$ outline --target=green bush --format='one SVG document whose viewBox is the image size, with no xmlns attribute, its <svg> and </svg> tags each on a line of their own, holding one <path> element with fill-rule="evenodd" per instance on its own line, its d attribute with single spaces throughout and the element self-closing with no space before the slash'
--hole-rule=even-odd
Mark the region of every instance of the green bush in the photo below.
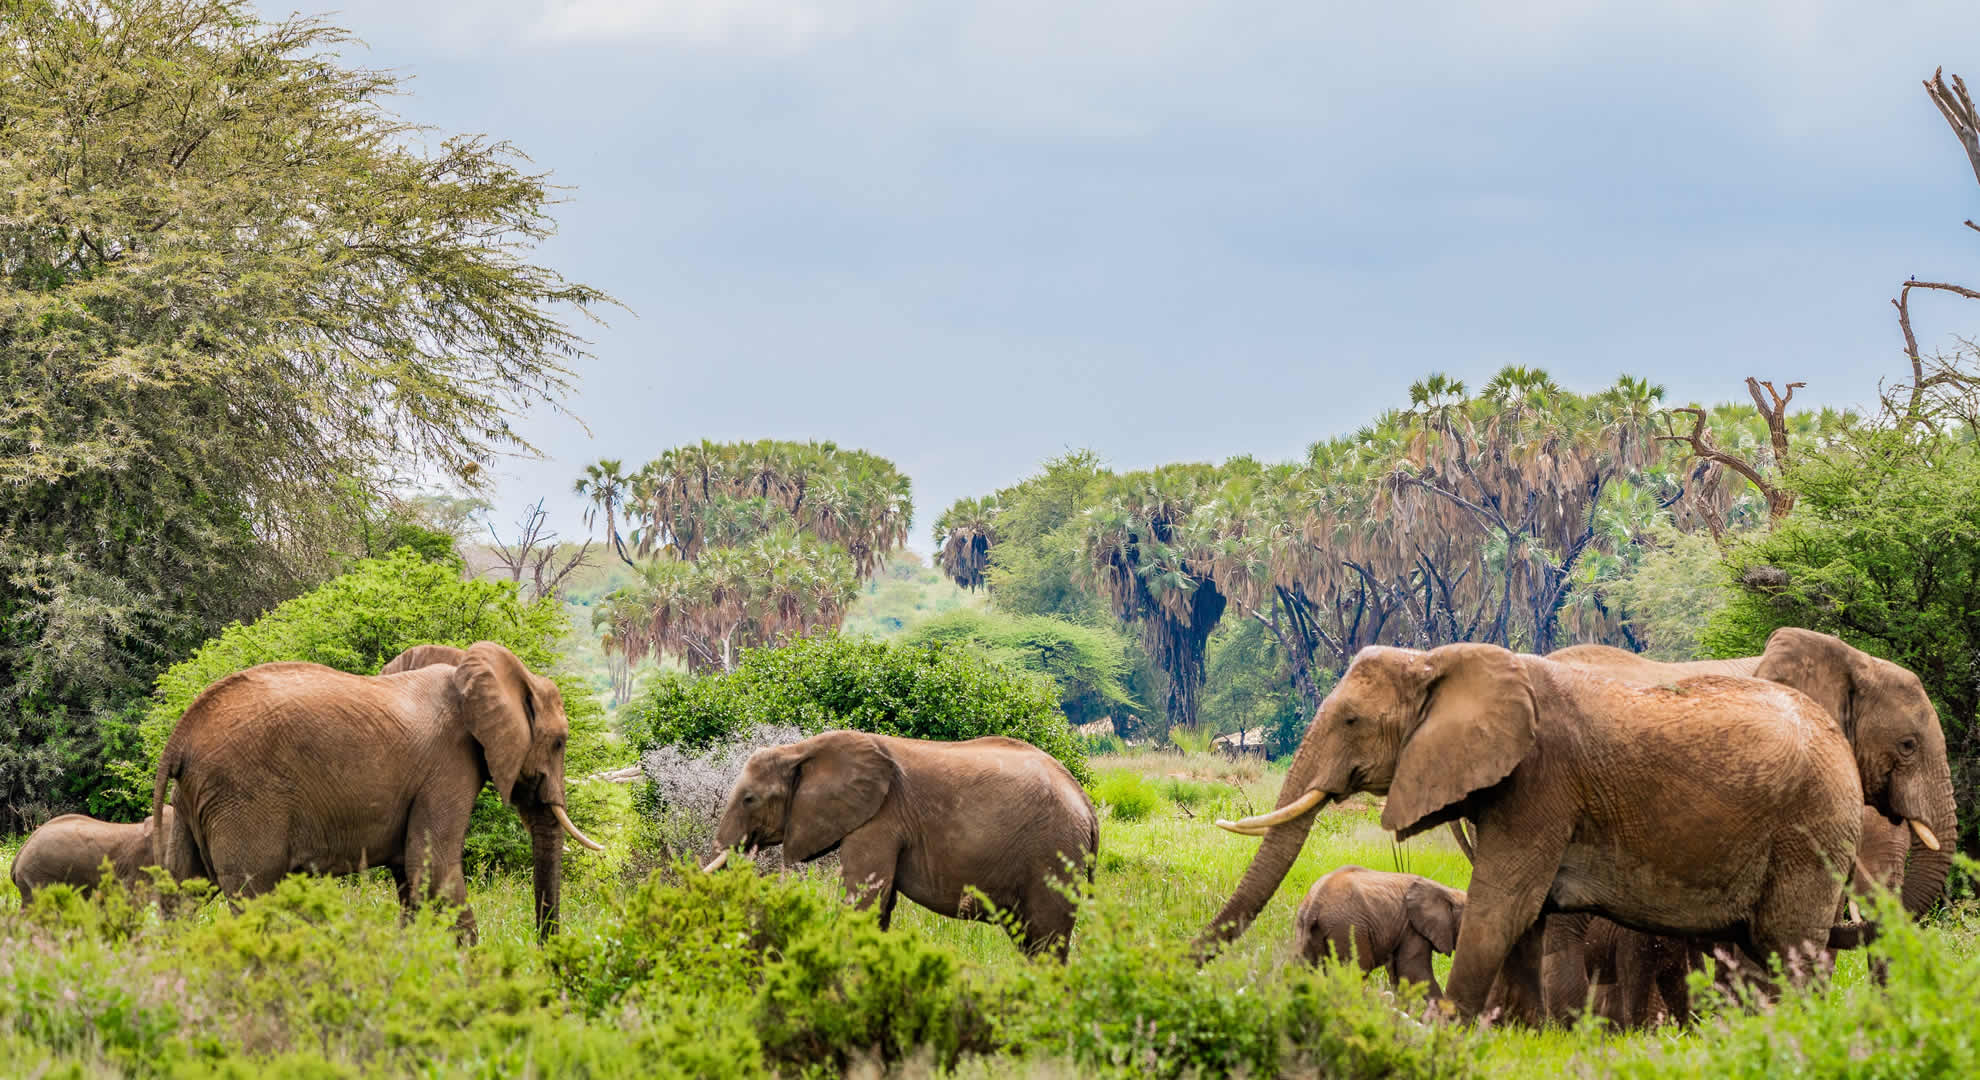
<svg viewBox="0 0 1980 1080">
<path fill-rule="evenodd" d="M 1092 790 L 1092 797 L 1097 804 L 1106 807 L 1108 815 L 1115 820 L 1126 822 L 1143 822 L 1155 811 L 1162 801 L 1162 794 L 1155 784 L 1136 771 L 1117 769 L 1102 772 Z"/>
<path fill-rule="evenodd" d="M 1125 686 L 1132 669 L 1129 659 L 1130 640 L 1112 627 L 1091 626 L 1049 615 L 1023 615 L 979 609 L 959 609 L 919 624 L 904 638 L 908 643 L 981 650 L 990 660 L 1013 670 L 1027 671 L 1050 679 L 1059 692 L 1063 711 L 1071 724 L 1084 724 L 1109 716 L 1134 716 L 1146 711 Z"/>
<path fill-rule="evenodd" d="M 1083 783 L 1089 776 L 1084 754 L 1057 706 L 1057 693 L 1047 681 L 1001 668 L 965 651 L 823 635 L 782 646 L 747 650 L 734 672 L 696 678 L 664 677 L 620 711 L 625 735 L 639 751 L 667 745 L 696 751 L 767 724 L 789 724 L 808 734 L 842 728 L 931 740 L 956 741 L 987 735 L 1003 735 L 1025 741 L 1058 759 Z"/>
<path fill-rule="evenodd" d="M 557 644 L 568 630 L 561 606 L 553 601 L 522 602 L 513 583 L 463 579 L 457 562 L 427 562 L 409 548 L 378 559 L 366 560 L 316 590 L 282 604 L 250 624 L 235 624 L 159 677 L 155 695 L 139 726 L 141 759 L 120 764 L 125 782 L 117 817 L 135 821 L 149 812 L 153 778 L 165 741 L 191 701 L 204 688 L 227 675 L 270 661 L 307 661 L 357 674 L 373 674 L 396 654 L 415 644 L 440 643 L 465 647 L 483 639 L 504 644 L 532 669 L 558 681 L 571 727 L 566 758 L 567 776 L 581 777 L 626 759 L 610 734 L 605 712 L 583 681 L 558 670 Z M 519 820 L 486 788 L 480 795 L 469 843 L 472 869 L 529 867 L 529 842 Z M 603 796 L 573 784 L 568 811 L 582 829 L 602 823 Z"/>
</svg>

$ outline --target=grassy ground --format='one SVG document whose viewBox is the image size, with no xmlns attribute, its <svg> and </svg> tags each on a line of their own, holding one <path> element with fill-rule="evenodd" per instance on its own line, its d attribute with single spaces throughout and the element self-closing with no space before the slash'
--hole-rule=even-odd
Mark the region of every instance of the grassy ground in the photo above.
<svg viewBox="0 0 1980 1080">
<path fill-rule="evenodd" d="M 1969 981 L 1980 968 L 1980 923 L 1962 911 L 1896 943 L 1898 973 L 1887 991 L 1866 986 L 1861 957 L 1846 958 L 1833 985 L 1758 1014 L 1724 1012 L 1690 1031 L 1612 1037 L 1593 1031 L 1463 1030 L 1385 1057 L 1384 1040 L 1414 1040 L 1413 1029 L 1357 988 L 1308 973 L 1289 959 L 1293 908 L 1313 879 L 1343 864 L 1406 870 L 1464 888 L 1470 867 L 1444 834 L 1393 845 L 1368 798 L 1326 811 L 1286 883 L 1247 935 L 1200 977 L 1181 954 L 1240 877 L 1258 842 L 1216 830 L 1212 820 L 1270 807 L 1283 774 L 1273 768 L 1203 755 L 1152 754 L 1097 759 L 1095 790 L 1103 799 L 1102 854 L 1069 969 L 1025 963 L 996 927 L 945 920 L 904 902 L 889 935 L 866 938 L 836 923 L 835 882 L 815 869 L 782 886 L 743 874 L 642 888 L 632 828 L 615 832 L 611 856 L 585 859 L 566 888 L 563 942 L 548 952 L 535 946 L 526 878 L 501 876 L 472 886 L 482 943 L 463 953 L 437 916 L 402 928 L 389 882 L 379 877 L 297 890 L 236 916 L 213 904 L 184 920 L 75 907 L 24 914 L 0 884 L 0 1053 L 14 1075 L 61 1067 L 78 1075 L 248 1073 L 439 1075 L 741 1075 L 731 1065 L 767 1046 L 784 1074 L 834 1075 L 867 1052 L 895 1058 L 900 1075 L 1214 1074 L 1392 1075 L 1885 1076 L 1973 1075 L 1980 1058 L 1980 1010 Z M 793 960 L 826 956 L 810 983 L 758 973 L 717 991 L 739 950 L 789 909 L 817 902 L 828 934 L 780 946 Z M 887 1037 L 931 997 L 947 1002 L 909 1043 L 988 1011 L 1005 1017 L 994 1057 L 951 1050 L 886 1055 Z M 821 1018 L 792 1037 L 777 994 L 819 1006 Z M 703 908 L 769 906 L 728 929 L 707 930 Z M 1326 1058 L 1303 1057 L 1297 1044 L 1319 1032 L 1349 1032 Z M 1222 1040 L 1272 1039 L 1237 1066 L 1217 1054 Z M 838 967 L 860 967 L 866 989 L 830 981 Z M 680 1052 L 705 1043 L 713 1056 L 694 1064 Z M 1248 1022 L 1250 1009 L 1277 1015 L 1276 1026 Z M 1165 1014 L 1161 995 L 1184 999 Z"/>
</svg>

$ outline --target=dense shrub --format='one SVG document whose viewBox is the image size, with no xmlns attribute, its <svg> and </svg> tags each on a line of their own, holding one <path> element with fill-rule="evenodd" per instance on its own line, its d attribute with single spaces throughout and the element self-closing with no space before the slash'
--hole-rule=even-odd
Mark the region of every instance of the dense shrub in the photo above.
<svg viewBox="0 0 1980 1080">
<path fill-rule="evenodd" d="M 1031 672 L 1050 679 L 1059 691 L 1062 711 L 1075 726 L 1118 715 L 1140 715 L 1146 708 L 1129 692 L 1125 680 L 1131 675 L 1130 640 L 1110 626 L 1091 626 L 1049 615 L 1023 615 L 983 609 L 959 609 L 920 623 L 905 638 L 906 642 L 950 648 L 975 648 L 1003 667 Z"/>
<path fill-rule="evenodd" d="M 159 678 L 156 694 L 140 726 L 142 759 L 121 765 L 126 784 L 119 816 L 134 820 L 148 813 L 157 760 L 172 729 L 198 692 L 222 677 L 268 661 L 307 661 L 358 674 L 373 674 L 396 654 L 415 644 L 438 643 L 466 646 L 485 639 L 506 645 L 533 670 L 556 679 L 562 691 L 570 724 L 566 773 L 576 779 L 617 762 L 625 755 L 609 734 L 604 710 L 582 681 L 557 671 L 557 643 L 566 631 L 563 611 L 555 602 L 523 603 L 513 583 L 462 579 L 458 562 L 426 562 L 408 548 L 383 558 L 366 561 L 314 591 L 280 605 L 250 624 L 235 624 Z M 483 789 L 468 846 L 473 867 L 528 867 L 529 841 L 517 817 L 490 791 Z M 599 824 L 606 795 L 574 783 L 569 794 L 569 813 L 583 828 Z"/>
<path fill-rule="evenodd" d="M 1047 681 L 1001 668 L 969 652 L 826 635 L 745 652 L 735 672 L 697 678 L 664 678 L 620 712 L 625 733 L 640 752 L 667 745 L 695 751 L 766 725 L 792 725 L 807 734 L 841 728 L 933 740 L 961 740 L 987 735 L 1004 735 L 1023 740 L 1056 757 L 1083 783 L 1089 778 L 1085 758 L 1057 706 L 1057 693 Z"/>
<path fill-rule="evenodd" d="M 1145 821 L 1163 801 L 1160 789 L 1152 782 L 1134 770 L 1116 769 L 1102 772 L 1090 791 L 1095 802 L 1104 808 L 1112 819 L 1129 823 Z"/>
</svg>

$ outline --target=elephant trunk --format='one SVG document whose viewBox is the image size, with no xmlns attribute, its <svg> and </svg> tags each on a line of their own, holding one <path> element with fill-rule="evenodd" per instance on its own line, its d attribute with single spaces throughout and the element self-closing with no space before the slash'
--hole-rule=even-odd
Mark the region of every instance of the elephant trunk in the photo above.
<svg viewBox="0 0 1980 1080">
<path fill-rule="evenodd" d="M 1292 818 L 1270 827 L 1233 895 L 1194 942 L 1198 960 L 1207 959 L 1217 946 L 1240 937 L 1277 890 L 1302 849 L 1316 814 L 1326 805 L 1324 800 Z M 1316 769 L 1310 745 L 1302 744 L 1279 794 L 1276 806 L 1285 807 L 1307 794 Z"/>
<path fill-rule="evenodd" d="M 539 808 L 524 815 L 532 840 L 535 913 L 539 940 L 545 940 L 557 931 L 560 911 L 563 833 L 557 817 L 546 808 Z"/>
<path fill-rule="evenodd" d="M 1930 814 L 1925 820 L 1938 843 L 1937 851 L 1927 847 L 1914 828 L 1901 894 L 1904 909 L 1915 918 L 1921 915 L 1939 899 L 1951 866 L 1952 857 L 1958 846 L 1956 810 L 1949 768 L 1942 765 L 1932 782 L 1932 791 L 1928 801 Z"/>
</svg>

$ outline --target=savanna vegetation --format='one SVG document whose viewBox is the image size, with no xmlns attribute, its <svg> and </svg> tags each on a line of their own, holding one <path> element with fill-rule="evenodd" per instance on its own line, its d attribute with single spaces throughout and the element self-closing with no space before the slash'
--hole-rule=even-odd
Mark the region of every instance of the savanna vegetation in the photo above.
<svg viewBox="0 0 1980 1080">
<path fill-rule="evenodd" d="M 1903 367 L 1863 413 L 1793 408 L 1797 384 L 1747 379 L 1747 403 L 1675 406 L 1647 379 L 1584 382 L 1513 364 L 1478 386 L 1433 373 L 1359 431 L 1319 438 L 1299 460 L 1172 464 L 1123 473 L 1082 449 L 938 516 L 932 567 L 909 550 L 910 483 L 891 461 L 827 441 L 685 442 L 636 467 L 603 459 L 573 477 L 591 539 L 534 506 L 508 531 L 487 521 L 491 462 L 524 446 L 511 423 L 524 407 L 561 408 L 588 354 L 575 326 L 613 302 L 537 261 L 557 189 L 500 140 L 430 131 L 395 112 L 402 76 L 351 65 L 348 32 L 312 17 L 266 20 L 242 0 L 26 0 L 0 12 L 0 831 L 18 833 L 65 809 L 130 821 L 145 814 L 159 749 L 193 696 L 216 679 L 264 661 L 302 660 L 367 675 L 408 645 L 497 641 L 559 685 L 569 716 L 569 812 L 609 854 L 567 853 L 562 933 L 538 946 L 529 891 L 530 838 L 487 790 L 465 840 L 480 942 L 463 946 L 443 910 L 405 920 L 382 870 L 335 881 L 297 879 L 235 906 L 198 884 L 47 890 L 29 907 L 0 902 L 0 1055 L 26 1075 L 838 1075 L 855 1069 L 956 1076 L 1974 1075 L 1980 908 L 1960 887 L 1920 926 L 1895 916 L 1870 954 L 1891 964 L 1881 987 L 1851 953 L 1833 980 L 1757 1009 L 1718 1001 L 1694 1029 L 1640 1035 L 1417 1024 L 1412 997 L 1289 957 L 1292 905 L 1319 874 L 1350 862 L 1467 884 L 1470 865 L 1438 836 L 1395 845 L 1366 798 L 1330 809 L 1256 930 L 1199 969 L 1188 947 L 1249 860 L 1253 845 L 1210 826 L 1272 805 L 1281 767 L 1209 753 L 1213 733 L 1258 732 L 1283 755 L 1359 648 L 1478 641 L 1530 652 L 1599 641 L 1669 659 L 1750 654 L 1780 625 L 1819 628 L 1920 674 L 1947 728 L 1969 851 L 1980 850 L 1980 616 L 1980 366 L 1964 343 L 1942 356 L 1919 346 L 1909 302 L 1920 291 L 1980 299 L 1955 283 L 1910 280 L 1895 297 Z M 838 726 L 947 741 L 997 733 L 1030 741 L 1068 766 L 1102 813 L 1102 843 L 1068 965 L 1025 961 L 996 925 L 958 923 L 903 904 L 889 933 L 842 902 L 832 865 L 699 872 L 713 814 L 751 748 Z M 1980 118 L 1959 79 L 1927 85 L 1980 171 Z M 407 474 L 445 476 L 448 493 L 413 491 Z M 181 894 L 167 918 L 152 889 Z"/>
</svg>

